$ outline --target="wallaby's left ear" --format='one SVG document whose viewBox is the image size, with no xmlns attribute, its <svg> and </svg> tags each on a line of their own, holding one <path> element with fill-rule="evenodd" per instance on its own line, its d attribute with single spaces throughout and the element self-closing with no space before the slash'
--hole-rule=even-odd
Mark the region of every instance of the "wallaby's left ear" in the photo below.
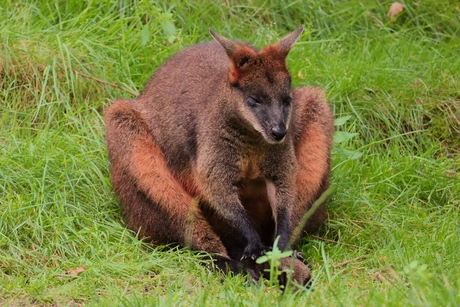
<svg viewBox="0 0 460 307">
<path fill-rule="evenodd" d="M 222 47 L 225 51 L 230 61 L 229 66 L 229 70 L 228 74 L 230 83 L 233 84 L 237 84 L 251 69 L 253 67 L 254 61 L 257 55 L 256 51 L 247 45 L 238 43 L 230 40 L 216 33 L 209 29 L 209 31 L 212 36 Z"/>
<path fill-rule="evenodd" d="M 278 50 L 281 54 L 282 55 L 286 57 L 294 44 L 298 40 L 304 29 L 303 25 L 293 32 L 289 34 L 277 42 L 277 43 L 273 44 L 273 47 L 277 48 Z"/>
<path fill-rule="evenodd" d="M 232 58 L 234 53 L 237 48 L 237 43 L 234 42 L 216 33 L 210 29 L 208 29 L 211 35 L 223 48 L 227 54 L 229 58 Z"/>
</svg>

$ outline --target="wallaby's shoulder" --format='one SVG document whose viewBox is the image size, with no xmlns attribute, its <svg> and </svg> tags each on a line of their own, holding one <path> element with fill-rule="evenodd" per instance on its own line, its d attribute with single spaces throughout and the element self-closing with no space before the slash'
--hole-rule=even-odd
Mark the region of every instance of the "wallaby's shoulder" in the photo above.
<svg viewBox="0 0 460 307">
<path fill-rule="evenodd" d="M 155 93 L 162 95 L 171 97 L 175 97 L 181 93 L 191 93 L 198 94 L 198 89 L 211 83 L 216 83 L 223 82 L 225 77 L 228 66 L 228 58 L 220 45 L 214 41 L 194 45 L 186 48 L 173 55 L 160 66 L 148 82 L 139 98 L 148 97 Z"/>
<path fill-rule="evenodd" d="M 182 72 L 190 72 L 190 74 L 196 74 L 202 71 L 207 71 L 211 72 L 218 68 L 226 70 L 228 63 L 228 59 L 224 51 L 217 42 L 213 41 L 201 43 L 186 48 L 178 52 L 169 58 L 158 70 L 155 75 L 163 73 L 169 73 L 173 70 L 182 70 Z"/>
</svg>

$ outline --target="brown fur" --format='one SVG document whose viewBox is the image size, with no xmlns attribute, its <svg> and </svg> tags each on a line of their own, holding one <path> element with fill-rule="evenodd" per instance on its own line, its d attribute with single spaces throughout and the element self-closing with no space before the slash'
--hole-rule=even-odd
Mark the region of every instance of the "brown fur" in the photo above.
<svg viewBox="0 0 460 307">
<path fill-rule="evenodd" d="M 328 186 L 330 168 L 329 164 L 332 135 L 332 116 L 323 91 L 317 88 L 305 87 L 292 90 L 285 60 L 290 49 L 302 32 L 300 28 L 278 42 L 259 51 L 248 45 L 237 43 L 211 32 L 217 42 L 193 46 L 175 55 L 155 73 L 140 96 L 131 101 L 115 101 L 107 111 L 105 117 L 112 184 L 124 210 L 127 226 L 155 244 L 175 243 L 214 254 L 218 265 L 236 272 L 247 271 L 257 280 L 262 268 L 251 260 L 263 253 L 267 246 L 272 246 L 275 237 L 280 235 L 279 248 L 286 249 L 292 231 L 314 202 Z M 314 231 L 323 223 L 327 215 L 323 204 L 308 221 L 305 230 Z M 295 260 L 294 275 L 296 280 L 304 282 L 310 278 L 309 268 Z M 286 260 L 282 266 L 292 262 Z"/>
</svg>

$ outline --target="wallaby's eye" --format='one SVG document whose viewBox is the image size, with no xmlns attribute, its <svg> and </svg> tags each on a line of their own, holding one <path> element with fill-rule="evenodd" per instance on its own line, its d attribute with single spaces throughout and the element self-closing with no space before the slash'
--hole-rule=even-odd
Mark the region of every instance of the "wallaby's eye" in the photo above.
<svg viewBox="0 0 460 307">
<path fill-rule="evenodd" d="M 248 96 L 247 101 L 248 106 L 253 107 L 254 107 L 260 104 L 260 102 L 254 98 L 253 97 L 249 97 Z"/>
<path fill-rule="evenodd" d="M 250 57 L 246 56 L 241 59 L 240 60 L 238 64 L 240 65 L 237 67 L 243 67 L 249 64 Z"/>
</svg>

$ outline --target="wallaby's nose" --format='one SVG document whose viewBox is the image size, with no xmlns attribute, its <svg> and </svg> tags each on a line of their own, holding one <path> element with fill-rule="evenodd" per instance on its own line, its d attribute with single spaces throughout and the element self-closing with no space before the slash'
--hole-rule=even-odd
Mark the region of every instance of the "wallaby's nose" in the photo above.
<svg viewBox="0 0 460 307">
<path fill-rule="evenodd" d="M 280 141 L 284 138 L 287 133 L 286 125 L 283 123 L 282 124 L 274 126 L 271 130 L 271 133 L 274 138 L 276 141 Z"/>
</svg>

